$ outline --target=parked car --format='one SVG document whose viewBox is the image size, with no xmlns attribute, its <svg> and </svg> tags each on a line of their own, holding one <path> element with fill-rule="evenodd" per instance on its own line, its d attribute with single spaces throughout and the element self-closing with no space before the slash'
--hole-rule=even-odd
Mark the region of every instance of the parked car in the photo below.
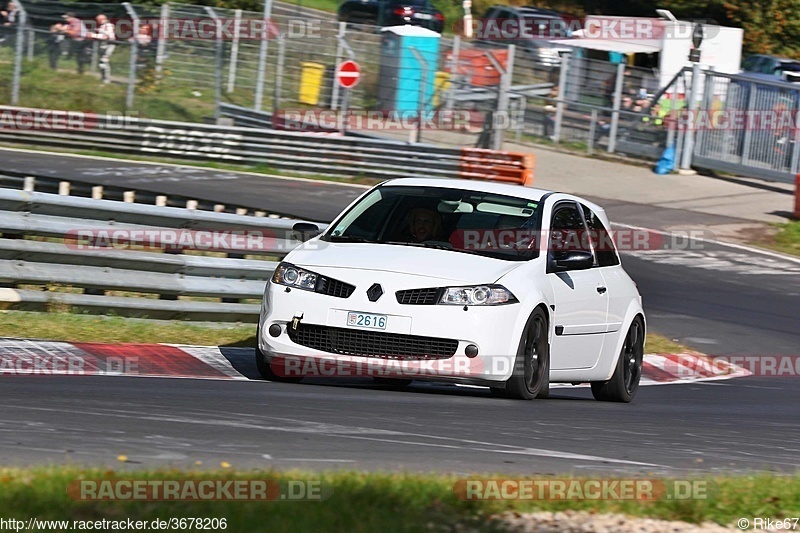
<svg viewBox="0 0 800 533">
<path fill-rule="evenodd" d="M 515 44 L 520 52 L 537 62 L 546 66 L 558 66 L 562 55 L 570 52 L 570 48 L 558 46 L 550 41 L 554 39 L 564 39 L 569 37 L 570 22 L 565 15 L 553 10 L 537 8 L 498 5 L 488 9 L 484 16 L 477 21 L 476 38 L 479 43 L 485 45 L 502 45 Z"/>
<path fill-rule="evenodd" d="M 424 27 L 432 30 L 441 33 L 444 27 L 445 19 L 443 14 L 434 8 L 430 0 L 345 0 L 338 9 L 338 20 L 356 24 L 366 24 L 384 26 L 392 26 L 409 24 Z"/>
<path fill-rule="evenodd" d="M 309 376 L 350 377 L 367 375 L 402 386 L 414 380 L 443 381 L 488 386 L 495 395 L 520 399 L 546 398 L 550 382 L 589 383 L 598 400 L 630 402 L 636 393 L 642 369 L 646 321 L 637 287 L 622 267 L 609 232 L 609 222 L 603 208 L 579 197 L 516 185 L 454 179 L 406 178 L 388 181 L 369 190 L 341 213 L 322 234 L 311 238 L 284 257 L 266 286 L 257 331 L 256 365 L 264 379 L 295 382 Z M 297 223 L 293 230 L 306 238 L 320 231 L 313 223 Z"/>
<path fill-rule="evenodd" d="M 767 79 L 779 79 L 791 82 L 800 82 L 800 61 L 788 58 L 758 54 L 747 57 L 743 62 L 742 67 L 742 72 L 756 75 L 752 77 L 757 77 Z"/>
</svg>

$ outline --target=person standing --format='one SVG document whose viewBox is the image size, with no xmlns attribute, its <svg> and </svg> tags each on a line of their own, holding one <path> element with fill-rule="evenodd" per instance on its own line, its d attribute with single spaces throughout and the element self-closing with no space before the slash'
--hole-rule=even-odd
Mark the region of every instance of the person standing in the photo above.
<svg viewBox="0 0 800 533">
<path fill-rule="evenodd" d="M 59 58 L 65 53 L 64 48 L 66 25 L 58 22 L 50 26 L 50 32 L 48 40 L 48 48 L 49 62 L 51 69 L 56 70 Z"/>
<path fill-rule="evenodd" d="M 115 43 L 116 35 L 114 26 L 105 15 L 100 14 L 96 16 L 97 28 L 97 32 L 92 32 L 88 34 L 88 38 L 100 41 L 100 50 L 102 54 L 99 61 L 99 66 L 102 78 L 102 82 L 106 84 L 110 83 L 110 59 L 116 47 Z"/>
<path fill-rule="evenodd" d="M 86 65 L 90 61 L 87 37 L 88 32 L 85 24 L 72 12 L 68 12 L 63 16 L 67 24 L 65 32 L 71 39 L 71 55 L 76 56 L 77 65 L 79 74 L 83 74 Z"/>
</svg>

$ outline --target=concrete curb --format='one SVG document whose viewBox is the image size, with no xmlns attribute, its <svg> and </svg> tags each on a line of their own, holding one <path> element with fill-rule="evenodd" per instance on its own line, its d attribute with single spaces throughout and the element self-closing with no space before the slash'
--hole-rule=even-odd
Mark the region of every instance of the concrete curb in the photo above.
<svg viewBox="0 0 800 533">
<path fill-rule="evenodd" d="M 236 348 L 158 344 L 118 344 L 82 343 L 6 338 L 0 338 L 0 376 L 26 375 L 46 376 L 55 375 L 147 377 L 228 380 L 259 380 L 252 348 Z M 743 368 L 726 362 L 722 363 L 699 352 L 686 352 L 677 354 L 645 354 L 641 386 L 677 383 L 691 383 L 729 379 L 751 375 Z M 553 388 L 572 387 L 568 384 L 554 384 Z"/>
</svg>

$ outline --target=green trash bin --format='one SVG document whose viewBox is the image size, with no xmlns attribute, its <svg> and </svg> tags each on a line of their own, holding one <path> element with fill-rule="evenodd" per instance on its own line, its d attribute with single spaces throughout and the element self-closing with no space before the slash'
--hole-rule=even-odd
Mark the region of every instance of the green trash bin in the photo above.
<svg viewBox="0 0 800 533">
<path fill-rule="evenodd" d="M 325 64 L 310 62 L 303 62 L 301 65 L 301 73 L 299 93 L 299 102 L 316 106 L 319 102 L 321 89 L 325 72 Z"/>
</svg>

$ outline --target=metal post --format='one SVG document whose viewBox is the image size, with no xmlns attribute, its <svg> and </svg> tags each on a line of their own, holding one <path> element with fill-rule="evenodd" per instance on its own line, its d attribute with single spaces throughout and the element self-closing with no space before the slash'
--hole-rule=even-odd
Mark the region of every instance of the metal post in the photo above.
<svg viewBox="0 0 800 533">
<path fill-rule="evenodd" d="M 613 101 L 613 108 L 607 150 L 610 153 L 614 153 L 616 145 L 616 139 L 618 130 L 619 118 L 619 112 L 621 101 L 622 91 L 624 79 L 624 75 L 625 63 L 618 63 L 617 68 L 614 94 Z"/>
<path fill-rule="evenodd" d="M 677 86 L 679 78 L 677 75 L 674 79 L 667 95 L 667 97 L 670 102 L 670 110 L 665 121 L 668 127 L 666 147 L 674 146 L 678 127 L 677 106 Z M 659 101 L 654 99 L 654 104 Z"/>
<path fill-rule="evenodd" d="M 34 28 L 28 28 L 27 49 L 27 60 L 31 62 L 34 58 L 35 33 Z"/>
<path fill-rule="evenodd" d="M 740 164 L 745 165 L 749 162 L 749 156 L 751 145 L 753 128 L 747 127 L 744 131 L 743 147 L 742 150 Z M 748 84 L 749 91 L 746 112 L 748 113 L 754 110 L 755 100 L 758 85 L 752 82 Z"/>
<path fill-rule="evenodd" d="M 591 119 L 589 131 L 589 135 L 587 147 L 587 155 L 593 155 L 594 141 L 598 117 L 598 113 L 596 108 L 592 108 Z"/>
<path fill-rule="evenodd" d="M 566 96 L 566 82 L 569 69 L 569 56 L 564 56 L 561 60 L 558 89 L 558 100 L 556 104 L 556 111 L 553 135 L 553 141 L 557 143 L 560 141 L 561 129 L 563 118 L 564 108 Z"/>
<path fill-rule="evenodd" d="M 343 88 L 344 93 L 343 94 L 341 111 L 342 121 L 342 125 L 341 130 L 343 134 L 348 130 L 348 109 L 349 105 L 350 89 L 346 88 Z M 334 81 L 334 84 L 338 84 L 338 82 Z"/>
<path fill-rule="evenodd" d="M 709 76 L 707 72 L 704 78 L 704 85 L 702 103 L 699 113 L 707 113 L 707 116 L 711 116 L 713 109 L 713 91 L 717 79 L 716 76 Z M 700 150 L 701 155 L 707 143 L 707 132 L 705 132 L 705 127 L 696 134 L 695 144 Z"/>
<path fill-rule="evenodd" d="M 447 91 L 446 98 L 445 108 L 449 111 L 453 109 L 455 88 L 455 81 L 458 75 L 458 69 L 460 53 L 460 35 L 455 35 L 453 39 L 452 56 L 449 68 L 449 87 Z"/>
<path fill-rule="evenodd" d="M 525 121 L 525 115 L 527 107 L 527 99 L 524 95 L 520 95 L 518 102 L 515 128 L 516 132 L 515 137 L 515 141 L 518 142 L 520 141 L 522 132 L 524 131 Z"/>
<path fill-rule="evenodd" d="M 216 33 L 215 38 L 215 78 L 214 82 L 215 120 L 220 118 L 220 108 L 222 88 L 223 52 L 222 29 L 222 21 L 216 14 L 213 8 L 206 6 L 205 10 L 209 17 L 214 21 Z"/>
<path fill-rule="evenodd" d="M 337 43 L 335 59 L 335 68 L 342 62 L 343 44 L 345 39 L 347 22 L 339 22 L 339 30 L 337 36 Z M 339 107 L 338 102 L 340 89 L 339 84 L 334 81 L 332 88 L 331 101 L 331 110 L 335 111 Z"/>
<path fill-rule="evenodd" d="M 264 18 L 263 22 L 265 26 L 260 45 L 255 96 L 254 109 L 258 111 L 262 110 L 263 96 L 263 89 L 266 73 L 266 66 L 268 51 L 268 42 L 269 32 L 268 27 L 271 22 L 272 0 L 264 0 L 264 7 L 263 14 Z"/>
<path fill-rule="evenodd" d="M 680 167 L 681 170 L 690 170 L 694 146 L 694 119 L 698 106 L 698 100 L 700 88 L 700 83 L 701 69 L 699 63 L 694 63 L 692 67 L 692 80 L 690 92 L 688 96 L 688 112 L 685 136 Z"/>
<path fill-rule="evenodd" d="M 135 11 L 130 3 L 124 1 L 123 5 L 126 11 L 133 21 L 133 38 L 131 44 L 129 70 L 129 79 L 126 98 L 126 111 L 129 111 L 133 108 L 135 88 L 137 75 L 138 37 L 139 33 L 139 27 L 140 21 Z"/>
<path fill-rule="evenodd" d="M 27 14 L 20 2 L 17 2 L 19 13 L 19 17 L 16 22 L 17 24 L 17 30 L 15 51 L 14 64 L 14 71 L 12 85 L 11 105 L 19 105 L 19 96 L 24 46 L 24 28 L 27 22 Z"/>
<path fill-rule="evenodd" d="M 95 73 L 97 72 L 99 56 L 99 41 L 93 39 L 92 46 L 92 55 L 90 65 L 90 73 Z"/>
<path fill-rule="evenodd" d="M 504 132 L 501 127 L 498 132 L 497 117 L 500 117 L 506 124 L 508 115 L 508 93 L 510 89 L 513 75 L 513 68 L 515 53 L 515 45 L 512 44 L 508 46 L 508 56 L 506 68 L 502 75 L 498 94 L 497 109 L 493 126 L 492 143 L 493 150 L 501 150 L 503 145 L 504 137 Z"/>
<path fill-rule="evenodd" d="M 422 138 L 422 134 L 423 115 L 425 111 L 426 95 L 426 90 L 429 72 L 429 63 L 417 49 L 413 46 L 408 48 L 419 63 L 421 72 L 420 83 L 418 98 L 418 116 L 416 134 L 416 138 L 409 142 L 421 142 Z"/>
<path fill-rule="evenodd" d="M 169 3 L 166 3 L 161 6 L 161 11 L 159 23 L 159 32 L 157 44 L 156 66 L 155 68 L 157 75 L 161 75 L 163 71 L 163 65 L 166 53 L 167 33 L 166 29 L 169 18 Z"/>
<path fill-rule="evenodd" d="M 231 94 L 234 90 L 238 57 L 242 11 L 241 9 L 236 9 L 234 17 L 234 31 L 231 49 L 231 53 L 229 63 L 229 68 L 227 88 L 227 92 Z"/>
<path fill-rule="evenodd" d="M 278 53 L 275 76 L 275 80 L 273 100 L 273 112 L 277 114 L 280 107 L 282 88 L 284 65 L 286 43 L 285 36 L 282 34 L 278 36 Z"/>
</svg>

